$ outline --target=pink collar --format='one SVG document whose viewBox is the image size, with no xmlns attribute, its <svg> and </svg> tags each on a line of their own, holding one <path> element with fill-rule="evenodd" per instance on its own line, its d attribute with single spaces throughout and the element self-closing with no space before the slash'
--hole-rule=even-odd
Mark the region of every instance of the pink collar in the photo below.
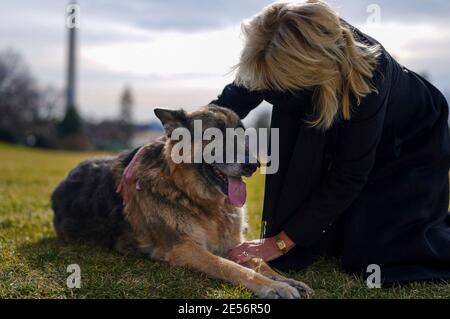
<svg viewBox="0 0 450 319">
<path fill-rule="evenodd" d="M 141 189 L 138 178 L 136 175 L 137 173 L 138 164 L 142 158 L 144 154 L 145 147 L 141 147 L 136 153 L 131 161 L 128 165 L 123 172 L 122 177 L 116 192 L 121 194 L 123 198 L 123 205 L 126 206 L 129 204 L 132 194 L 134 190 L 140 191 Z"/>
</svg>

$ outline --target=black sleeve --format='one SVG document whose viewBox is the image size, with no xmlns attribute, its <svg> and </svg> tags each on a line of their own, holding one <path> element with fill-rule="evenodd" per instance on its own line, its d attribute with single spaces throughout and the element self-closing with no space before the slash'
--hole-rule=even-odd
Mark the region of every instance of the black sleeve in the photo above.
<svg viewBox="0 0 450 319">
<path fill-rule="evenodd" d="M 344 121 L 340 126 L 338 139 L 330 170 L 326 174 L 324 181 L 311 198 L 303 204 L 294 216 L 286 223 L 284 230 L 289 237 L 301 247 L 309 247 L 318 241 L 335 220 L 352 204 L 366 184 L 368 176 L 373 167 L 377 148 L 382 134 L 387 104 L 388 86 L 384 83 L 377 86 L 379 93 L 372 93 L 363 99 L 350 121 Z"/>
<path fill-rule="evenodd" d="M 221 95 L 219 95 L 218 99 L 211 102 L 213 104 L 231 109 L 238 114 L 240 118 L 245 118 L 251 111 L 262 103 L 263 99 L 262 93 L 255 91 L 250 91 L 244 87 L 238 86 L 233 83 L 225 87 Z"/>
</svg>

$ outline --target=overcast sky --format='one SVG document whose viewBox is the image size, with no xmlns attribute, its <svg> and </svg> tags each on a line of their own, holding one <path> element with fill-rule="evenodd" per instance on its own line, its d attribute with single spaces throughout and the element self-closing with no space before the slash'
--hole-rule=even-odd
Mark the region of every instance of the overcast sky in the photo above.
<svg viewBox="0 0 450 319">
<path fill-rule="evenodd" d="M 81 12 L 81 27 L 79 31 L 79 58 L 78 105 L 84 116 L 98 119 L 116 116 L 118 109 L 118 100 L 123 87 L 131 85 L 135 98 L 135 120 L 142 122 L 152 117 L 153 107 L 184 107 L 189 108 L 204 105 L 217 96 L 222 87 L 233 80 L 232 74 L 227 75 L 231 67 L 237 63 L 242 45 L 240 34 L 240 24 L 242 20 L 255 14 L 273 1 L 261 0 L 80 0 Z M 404 65 L 418 72 L 427 72 L 435 85 L 446 93 L 450 92 L 450 1 L 446 0 L 335 0 L 328 2 L 343 18 L 379 40 Z M 65 10 L 66 2 L 61 0 L 2 0 L 0 4 L 0 49 L 12 48 L 20 52 L 41 84 L 64 88 L 66 47 Z M 381 9 L 381 24 L 367 23 L 369 5 L 376 3 Z"/>
</svg>

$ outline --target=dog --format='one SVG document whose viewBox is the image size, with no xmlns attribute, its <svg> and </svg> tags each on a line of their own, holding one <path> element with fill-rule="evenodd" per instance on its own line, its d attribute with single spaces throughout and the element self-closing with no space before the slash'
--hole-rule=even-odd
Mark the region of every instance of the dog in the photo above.
<svg viewBox="0 0 450 319">
<path fill-rule="evenodd" d="M 123 254 L 144 254 L 155 260 L 167 262 L 171 266 L 186 267 L 229 282 L 247 287 L 259 297 L 273 299 L 284 298 L 289 299 L 308 298 L 313 292 L 306 284 L 285 277 L 273 270 L 260 259 L 254 258 L 245 264 L 241 265 L 226 259 L 228 251 L 244 241 L 243 234 L 245 223 L 242 206 L 245 201 L 245 186 L 241 177 L 250 177 L 259 166 L 250 162 L 225 164 L 189 163 L 176 164 L 171 156 L 175 143 L 171 136 L 175 128 L 184 128 L 193 133 L 194 121 L 201 121 L 203 132 L 209 128 L 217 128 L 224 132 L 228 128 L 244 128 L 237 114 L 228 109 L 213 105 L 208 105 L 190 113 L 180 110 L 155 109 L 155 113 L 164 126 L 166 137 L 136 150 L 125 152 L 114 158 L 88 160 L 78 165 L 60 184 L 52 194 L 52 207 L 54 211 L 54 225 L 57 235 L 67 243 L 89 243 L 112 248 Z M 202 151 L 205 145 L 194 145 L 192 152 Z"/>
</svg>

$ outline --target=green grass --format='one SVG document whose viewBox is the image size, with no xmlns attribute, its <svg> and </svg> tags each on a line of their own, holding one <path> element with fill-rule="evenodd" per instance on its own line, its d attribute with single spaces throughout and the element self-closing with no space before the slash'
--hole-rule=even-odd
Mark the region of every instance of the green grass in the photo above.
<svg viewBox="0 0 450 319">
<path fill-rule="evenodd" d="M 53 189 L 71 168 L 81 160 L 100 154 L 56 152 L 33 150 L 0 144 L 0 298 L 253 298 L 252 293 L 241 287 L 234 287 L 224 282 L 210 279 L 204 275 L 180 268 L 169 268 L 166 264 L 139 258 L 125 258 L 111 251 L 85 246 L 67 246 L 56 239 L 52 224 L 52 213 L 49 202 L 49 197 Z M 316 290 L 315 298 L 450 298 L 450 286 L 445 284 L 414 284 L 403 287 L 369 290 L 361 280 L 342 273 L 338 261 L 321 260 L 304 272 L 290 275 L 307 283 Z M 251 237 L 257 237 L 259 233 L 258 225 L 262 204 L 264 179 L 260 174 L 248 180 L 249 198 L 249 219 L 251 226 Z M 82 272 L 82 289 L 69 289 L 66 285 L 67 272 L 66 267 L 71 264 L 79 264 Z"/>
</svg>

